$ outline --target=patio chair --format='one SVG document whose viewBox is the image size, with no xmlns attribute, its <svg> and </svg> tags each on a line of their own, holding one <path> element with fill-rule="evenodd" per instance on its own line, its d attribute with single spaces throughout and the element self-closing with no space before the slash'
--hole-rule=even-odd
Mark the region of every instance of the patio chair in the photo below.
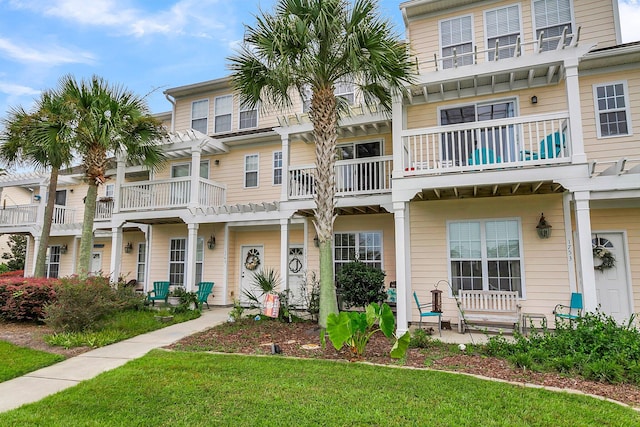
<svg viewBox="0 0 640 427">
<path fill-rule="evenodd" d="M 147 296 L 147 300 L 153 302 L 151 304 L 155 306 L 155 301 L 164 301 L 166 304 L 169 293 L 170 282 L 166 281 L 157 281 L 152 284 L 154 289 L 148 292 Z"/>
<path fill-rule="evenodd" d="M 558 130 L 554 133 L 549 135 L 539 143 L 539 151 L 538 153 L 525 150 L 521 152 L 521 160 L 528 160 L 551 159 L 560 157 L 565 143 L 565 135 L 560 133 Z"/>
<path fill-rule="evenodd" d="M 569 306 L 558 304 L 555 307 L 553 311 L 557 323 L 558 319 L 562 319 L 571 321 L 579 318 L 583 309 L 583 298 L 581 293 L 572 293 Z"/>
<path fill-rule="evenodd" d="M 201 282 L 197 284 L 198 288 L 197 292 L 196 292 L 200 308 L 202 308 L 204 302 L 207 306 L 209 310 L 210 308 L 207 300 L 209 295 L 212 293 L 213 285 L 214 287 L 214 282 Z"/>
<path fill-rule="evenodd" d="M 441 317 L 442 313 L 439 312 L 427 311 L 425 310 L 430 308 L 431 308 L 432 304 L 430 303 L 420 304 L 419 300 L 415 291 L 414 290 L 413 295 L 416 303 L 420 314 L 419 328 L 421 329 L 421 323 L 423 317 L 433 317 L 438 316 L 438 328 L 439 334 L 441 337 Z"/>
<path fill-rule="evenodd" d="M 486 148 L 481 148 L 473 150 L 472 157 L 468 159 L 468 165 L 482 165 L 498 163 L 502 162 L 500 156 L 495 156 L 494 151 L 490 149 Z"/>
</svg>

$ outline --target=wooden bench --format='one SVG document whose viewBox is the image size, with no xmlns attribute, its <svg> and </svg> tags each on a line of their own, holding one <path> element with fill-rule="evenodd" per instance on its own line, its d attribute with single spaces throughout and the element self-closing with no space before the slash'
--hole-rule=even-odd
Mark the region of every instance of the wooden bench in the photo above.
<svg viewBox="0 0 640 427">
<path fill-rule="evenodd" d="M 500 326 L 506 326 L 514 329 L 521 327 L 519 296 L 517 291 L 490 291 L 468 290 L 460 290 L 458 298 L 458 302 L 460 313 L 459 318 L 458 329 L 460 333 L 464 333 L 467 328 L 477 328 L 480 324 L 490 330 L 501 330 Z"/>
</svg>

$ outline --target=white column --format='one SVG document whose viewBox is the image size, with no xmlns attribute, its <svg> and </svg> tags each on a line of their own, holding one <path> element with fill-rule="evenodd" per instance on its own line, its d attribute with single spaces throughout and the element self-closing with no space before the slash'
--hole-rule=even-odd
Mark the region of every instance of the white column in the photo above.
<svg viewBox="0 0 640 427">
<path fill-rule="evenodd" d="M 41 184 L 39 190 L 40 199 L 37 211 L 37 216 L 36 223 L 42 227 L 44 221 L 46 201 L 48 194 L 48 185 L 44 184 Z M 55 207 L 54 209 L 54 217 L 55 215 Z"/>
<path fill-rule="evenodd" d="M 565 61 L 565 74 L 567 102 L 569 113 L 569 119 L 570 137 L 572 160 L 575 163 L 585 163 L 587 160 L 584 148 L 582 120 L 580 97 L 580 90 L 578 76 L 578 58 L 572 58 Z"/>
<path fill-rule="evenodd" d="M 407 213 L 408 209 L 408 203 L 404 202 L 394 202 L 395 244 L 396 263 L 397 319 L 397 332 L 398 336 L 404 334 L 408 329 L 409 315 L 410 311 L 409 296 L 411 286 L 410 282 L 409 235 L 407 231 L 409 222 Z"/>
<path fill-rule="evenodd" d="M 195 223 L 190 223 L 188 226 L 188 233 L 186 253 L 186 265 L 185 286 L 187 291 L 190 292 L 194 290 L 195 286 L 196 255 L 197 249 L 197 241 L 199 224 Z"/>
<path fill-rule="evenodd" d="M 120 274 L 120 267 L 122 263 L 122 257 L 123 235 L 122 227 L 113 227 L 112 230 L 111 255 L 110 264 L 110 272 L 111 282 L 113 283 L 117 282 Z"/>
<path fill-rule="evenodd" d="M 288 257 L 289 235 L 289 219 L 281 219 L 280 222 L 281 239 L 280 254 L 280 274 L 282 285 L 282 289 L 289 289 L 288 270 Z"/>
<path fill-rule="evenodd" d="M 201 147 L 192 147 L 192 155 L 190 191 L 190 197 L 188 205 L 189 208 L 195 208 L 199 206 L 199 185 L 200 171 L 201 151 Z"/>
<path fill-rule="evenodd" d="M 578 271 L 584 299 L 585 311 L 594 311 L 597 307 L 597 299 L 595 281 L 595 276 L 592 252 L 592 237 L 590 215 L 590 204 L 589 206 L 590 194 L 588 191 L 574 192 L 574 197 L 576 224 L 578 244 L 577 247 L 579 254 L 579 266 Z"/>
<path fill-rule="evenodd" d="M 32 254 L 33 254 L 33 261 L 31 267 L 31 271 L 30 275 L 32 278 L 35 274 L 35 270 L 37 258 L 37 255 L 40 242 L 40 236 L 39 234 L 36 236 L 34 236 L 34 242 Z"/>
<path fill-rule="evenodd" d="M 289 145 L 289 140 L 288 135 L 281 135 L 282 147 L 282 174 L 281 197 L 281 201 L 285 201 L 288 200 L 289 182 L 289 156 L 290 152 Z"/>
<path fill-rule="evenodd" d="M 571 292 L 577 292 L 576 265 L 576 259 L 573 239 L 571 217 L 571 193 L 565 192 L 563 195 L 563 214 L 565 233 L 565 241 L 567 253 L 567 259 L 569 282 Z"/>
<path fill-rule="evenodd" d="M 224 230 L 223 260 L 223 281 L 222 285 L 223 293 L 223 299 L 222 304 L 225 305 L 229 304 L 228 298 L 229 296 L 228 287 L 229 265 L 228 261 L 229 259 L 228 255 L 229 251 L 229 237 L 230 229 L 228 223 L 225 223 Z M 231 301 L 233 303 L 233 297 Z"/>
<path fill-rule="evenodd" d="M 114 187 L 113 215 L 119 212 L 121 202 L 120 197 L 120 186 L 124 183 L 125 179 L 125 155 L 121 152 L 117 157 L 116 180 Z"/>
<path fill-rule="evenodd" d="M 392 177 L 397 178 L 403 176 L 403 158 L 404 152 L 403 147 L 403 143 L 401 135 L 404 120 L 403 115 L 403 111 L 402 98 L 398 96 L 394 98 L 392 106 L 392 130 L 393 152 L 393 168 Z"/>
<path fill-rule="evenodd" d="M 72 255 L 72 272 L 77 275 L 77 264 L 78 256 L 80 241 L 80 236 L 74 236 L 73 242 Z"/>
<path fill-rule="evenodd" d="M 152 289 L 150 277 L 150 270 L 151 272 L 150 264 L 152 259 L 151 254 L 153 246 L 153 225 L 149 225 L 145 234 L 146 236 L 145 261 L 145 269 L 143 289 L 145 296 L 148 291 Z"/>
</svg>

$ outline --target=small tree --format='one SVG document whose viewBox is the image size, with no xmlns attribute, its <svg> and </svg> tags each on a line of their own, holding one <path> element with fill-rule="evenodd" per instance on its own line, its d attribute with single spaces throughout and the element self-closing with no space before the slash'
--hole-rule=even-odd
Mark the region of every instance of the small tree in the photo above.
<svg viewBox="0 0 640 427">
<path fill-rule="evenodd" d="M 9 271 L 23 270 L 24 268 L 26 252 L 26 237 L 22 235 L 10 235 L 8 241 L 8 245 L 11 252 L 6 252 L 2 254 L 2 259 L 9 260 L 6 264 L 8 267 Z"/>
<path fill-rule="evenodd" d="M 356 260 L 342 266 L 336 277 L 337 281 L 337 290 L 342 299 L 342 302 L 348 307 L 354 306 L 358 307 L 365 306 L 371 303 L 379 303 L 385 300 L 386 296 L 384 285 L 385 272 L 360 261 Z"/>
</svg>

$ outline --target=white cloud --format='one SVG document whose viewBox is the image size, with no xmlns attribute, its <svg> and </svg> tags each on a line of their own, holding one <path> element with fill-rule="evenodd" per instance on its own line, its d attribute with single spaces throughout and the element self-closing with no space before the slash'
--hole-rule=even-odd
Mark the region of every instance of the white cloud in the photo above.
<svg viewBox="0 0 640 427">
<path fill-rule="evenodd" d="M 640 21 L 640 1 L 636 0 L 621 0 L 619 3 L 619 12 L 621 24 L 622 40 L 625 43 L 629 42 L 640 41 L 640 27 L 638 24 Z"/>
<path fill-rule="evenodd" d="M 39 50 L 25 45 L 19 45 L 6 38 L 0 38 L 0 55 L 7 56 L 17 61 L 25 63 L 44 63 L 50 65 L 77 63 L 92 64 L 95 60 L 92 54 L 85 52 L 72 51 L 66 48 L 54 45 L 46 46 L 40 45 Z"/>
<path fill-rule="evenodd" d="M 11 83 L 7 83 L 0 81 L 0 93 L 4 93 L 11 96 L 18 96 L 39 95 L 40 91 L 29 87 Z"/>
</svg>

